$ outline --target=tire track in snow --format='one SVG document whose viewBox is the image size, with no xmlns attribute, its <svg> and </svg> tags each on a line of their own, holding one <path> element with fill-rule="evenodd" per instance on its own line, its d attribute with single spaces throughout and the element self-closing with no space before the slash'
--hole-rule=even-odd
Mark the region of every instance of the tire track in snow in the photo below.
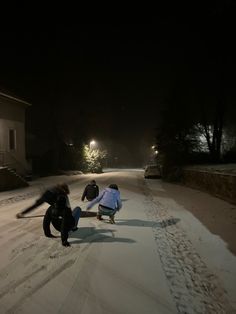
<svg viewBox="0 0 236 314">
<path fill-rule="evenodd" d="M 168 209 L 163 204 L 153 199 L 151 192 L 146 182 L 142 186 L 142 190 L 146 197 L 146 212 L 147 216 L 151 221 L 155 222 L 152 228 L 155 240 L 165 276 L 168 283 L 171 294 L 176 305 L 178 313 L 209 314 L 218 314 L 233 313 L 234 311 L 227 300 L 226 293 L 220 284 L 217 277 L 208 269 L 206 264 L 202 260 L 185 232 L 177 222 L 179 221 L 168 214 Z"/>
</svg>

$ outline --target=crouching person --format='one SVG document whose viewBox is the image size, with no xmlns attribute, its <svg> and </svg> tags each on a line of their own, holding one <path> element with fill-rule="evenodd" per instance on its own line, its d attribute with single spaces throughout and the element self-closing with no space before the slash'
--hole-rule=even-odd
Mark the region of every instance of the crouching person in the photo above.
<svg viewBox="0 0 236 314">
<path fill-rule="evenodd" d="M 67 197 L 61 194 L 58 198 L 56 203 L 48 208 L 45 214 L 43 222 L 43 227 L 44 233 L 46 237 L 52 237 L 50 238 L 56 237 L 51 233 L 50 226 L 51 223 L 56 230 L 61 232 L 61 240 L 63 246 L 70 246 L 70 243 L 68 241 L 68 235 L 69 231 L 75 231 L 78 229 L 77 226 L 80 216 L 81 212 L 81 208 L 77 207 L 72 211 L 70 207 L 68 207 Z"/>
<path fill-rule="evenodd" d="M 88 204 L 87 209 L 88 209 L 92 208 L 94 204 L 99 203 L 97 217 L 98 220 L 102 220 L 102 215 L 104 215 L 109 216 L 110 220 L 110 221 L 113 225 L 115 222 L 114 218 L 116 213 L 116 212 L 120 210 L 122 206 L 122 203 L 120 197 L 120 193 L 116 184 L 112 184 L 107 188 L 106 188 L 100 193 L 98 197 L 97 197 L 92 201 Z"/>
</svg>

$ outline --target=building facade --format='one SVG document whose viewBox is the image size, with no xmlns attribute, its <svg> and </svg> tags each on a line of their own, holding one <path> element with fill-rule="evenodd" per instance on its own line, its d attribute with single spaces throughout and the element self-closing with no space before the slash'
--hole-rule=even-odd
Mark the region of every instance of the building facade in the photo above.
<svg viewBox="0 0 236 314">
<path fill-rule="evenodd" d="M 30 171 L 30 167 L 26 160 L 25 135 L 25 113 L 26 109 L 30 104 L 16 97 L 4 92 L 0 92 L 0 167 L 8 167 L 15 170 L 19 174 L 23 175 Z"/>
</svg>

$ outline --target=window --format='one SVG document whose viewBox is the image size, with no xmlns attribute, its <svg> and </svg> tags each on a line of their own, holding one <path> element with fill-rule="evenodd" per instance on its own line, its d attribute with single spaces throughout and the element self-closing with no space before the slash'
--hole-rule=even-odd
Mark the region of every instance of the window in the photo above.
<svg viewBox="0 0 236 314">
<path fill-rule="evenodd" d="M 15 150 L 16 148 L 16 130 L 12 129 L 10 129 L 9 132 L 9 149 L 11 150 Z"/>
</svg>

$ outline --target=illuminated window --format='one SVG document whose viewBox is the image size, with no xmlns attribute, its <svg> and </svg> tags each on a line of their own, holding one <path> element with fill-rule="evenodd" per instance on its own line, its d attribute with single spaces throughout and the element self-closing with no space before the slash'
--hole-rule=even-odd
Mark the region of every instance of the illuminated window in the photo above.
<svg viewBox="0 0 236 314">
<path fill-rule="evenodd" d="M 12 129 L 10 129 L 9 132 L 9 149 L 11 150 L 15 150 L 16 148 L 16 130 Z"/>
</svg>

